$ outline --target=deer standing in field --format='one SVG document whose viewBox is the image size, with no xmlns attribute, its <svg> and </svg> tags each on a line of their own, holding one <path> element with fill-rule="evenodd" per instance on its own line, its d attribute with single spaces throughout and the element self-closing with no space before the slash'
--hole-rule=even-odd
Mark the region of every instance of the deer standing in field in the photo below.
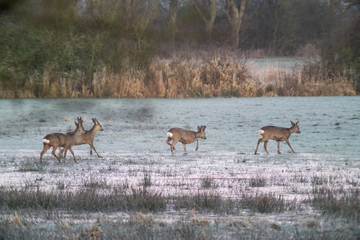
<svg viewBox="0 0 360 240">
<path fill-rule="evenodd" d="M 259 139 L 257 145 L 255 152 L 255 156 L 257 153 L 258 147 L 260 143 L 260 142 L 264 142 L 264 148 L 268 155 L 267 146 L 268 140 L 272 139 L 277 141 L 278 152 L 276 153 L 281 154 L 280 149 L 280 141 L 284 141 L 288 144 L 294 154 L 295 152 L 291 146 L 289 140 L 290 135 L 293 133 L 300 133 L 299 126 L 298 127 L 299 121 L 296 122 L 298 123 L 292 123 L 294 122 L 290 121 L 292 125 L 290 128 L 286 128 L 273 126 L 268 126 L 262 127 L 259 131 L 259 135 L 262 135 L 263 138 Z"/>
<path fill-rule="evenodd" d="M 187 154 L 186 149 L 186 144 L 189 144 L 194 142 L 197 141 L 197 145 L 196 150 L 197 152 L 199 144 L 198 142 L 198 138 L 206 139 L 205 132 L 205 130 L 206 126 L 203 126 L 199 127 L 198 125 L 198 131 L 196 132 L 179 128 L 171 128 L 167 133 L 168 138 L 166 142 L 170 147 L 172 155 L 173 155 L 173 150 L 175 150 L 174 146 L 180 141 L 182 144 L 185 152 L 184 155 L 186 155 Z M 172 144 L 170 144 L 171 139 L 172 140 Z"/>
<path fill-rule="evenodd" d="M 97 120 L 96 118 L 92 118 L 92 120 L 94 124 L 92 128 L 84 134 L 80 135 L 76 140 L 74 144 L 74 146 L 76 145 L 89 144 L 90 146 L 90 153 L 92 156 L 92 150 L 93 148 L 99 158 L 101 158 L 101 157 L 96 150 L 93 144 L 95 134 L 99 131 L 103 131 L 103 129 L 101 125 Z M 80 118 L 79 122 L 83 123 L 82 119 Z"/>
<path fill-rule="evenodd" d="M 53 147 L 52 154 L 57 158 L 60 163 L 62 163 L 61 157 L 57 157 L 55 153 L 55 152 L 58 147 L 63 147 L 63 148 L 60 153 L 60 156 L 61 156 L 64 151 L 65 151 L 64 158 L 64 162 L 66 158 L 66 151 L 68 150 L 72 153 L 75 163 L 76 159 L 73 151 L 71 148 L 74 144 L 77 138 L 83 134 L 87 133 L 86 132 L 82 125 L 82 121 L 81 118 L 78 118 L 78 123 L 75 122 L 76 128 L 73 132 L 65 133 L 66 134 L 60 133 L 54 133 L 46 135 L 43 139 L 43 149 L 41 153 L 40 154 L 40 163 L 42 163 L 42 157 L 45 152 L 50 148 Z"/>
</svg>

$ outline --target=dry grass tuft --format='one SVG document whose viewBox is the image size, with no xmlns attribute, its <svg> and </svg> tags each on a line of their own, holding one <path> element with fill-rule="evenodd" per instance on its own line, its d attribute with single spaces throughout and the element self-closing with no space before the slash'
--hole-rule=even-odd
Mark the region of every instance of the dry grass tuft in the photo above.
<svg viewBox="0 0 360 240">
<path fill-rule="evenodd" d="M 16 212 L 15 215 L 13 218 L 13 223 L 14 225 L 23 226 L 23 225 L 22 221 L 20 217 Z"/>
<path fill-rule="evenodd" d="M 346 191 L 342 189 L 336 190 L 329 188 L 321 187 L 323 188 L 314 187 L 313 192 L 312 204 L 315 208 L 320 209 L 323 213 L 328 214 L 332 214 L 344 217 L 348 219 L 351 219 L 359 223 L 360 221 L 360 191 L 357 189 L 350 189 Z"/>
<path fill-rule="evenodd" d="M 101 229 L 99 227 L 95 226 L 89 233 L 88 235 L 90 239 L 98 239 L 100 240 L 101 238 Z"/>
<path fill-rule="evenodd" d="M 276 194 L 270 193 L 266 194 L 261 194 L 249 195 L 243 194 L 242 201 L 243 207 L 245 207 L 254 211 L 257 211 L 261 213 L 283 212 L 286 211 L 293 209 L 297 206 L 295 201 L 290 202 L 283 200 L 285 199 L 281 196 L 276 196 Z"/>
<path fill-rule="evenodd" d="M 137 212 L 133 215 L 131 215 L 129 222 L 132 224 L 153 224 L 154 222 L 153 218 L 151 213 L 147 214 L 143 214 L 142 212 Z"/>
</svg>

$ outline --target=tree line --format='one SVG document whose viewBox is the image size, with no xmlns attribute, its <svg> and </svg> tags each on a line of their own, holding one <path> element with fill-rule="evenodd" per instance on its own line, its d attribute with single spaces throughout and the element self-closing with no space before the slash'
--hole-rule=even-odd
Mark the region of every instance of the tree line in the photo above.
<svg viewBox="0 0 360 240">
<path fill-rule="evenodd" d="M 40 82 L 45 73 L 50 74 L 50 78 L 55 80 L 70 77 L 80 79 L 76 84 L 83 85 L 90 85 L 94 73 L 106 69 L 107 73 L 120 74 L 126 67 L 135 70 L 147 68 L 154 57 L 171 58 L 173 51 L 194 51 L 201 48 L 215 48 L 225 47 L 249 57 L 255 56 L 257 51 L 266 56 L 318 55 L 328 70 L 329 77 L 334 74 L 348 76 L 349 81 L 353 82 L 358 93 L 360 89 L 360 2 L 355 0 L 180 0 L 16 0 L 0 2 L 0 90 L 23 88 L 28 81 Z"/>
</svg>

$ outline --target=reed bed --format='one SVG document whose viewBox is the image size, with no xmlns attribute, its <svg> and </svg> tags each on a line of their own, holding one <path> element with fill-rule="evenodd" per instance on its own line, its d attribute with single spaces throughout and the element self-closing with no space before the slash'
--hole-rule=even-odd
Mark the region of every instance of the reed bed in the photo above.
<svg viewBox="0 0 360 240">
<path fill-rule="evenodd" d="M 105 68 L 93 74 L 93 80 L 88 84 L 82 77 L 82 73 L 54 74 L 47 72 L 37 81 L 31 79 L 20 89 L 12 91 L 0 88 L 0 98 L 73 98 L 77 97 L 92 98 L 192 98 L 200 97 L 204 98 L 215 97 L 255 97 L 266 96 L 270 97 L 279 96 L 327 96 L 356 95 L 355 87 L 341 74 L 329 76 L 321 61 L 309 61 L 301 66 L 297 66 L 290 70 L 286 70 L 269 66 L 260 68 L 251 62 L 239 61 L 234 58 L 216 57 L 203 59 L 195 58 L 185 60 L 180 58 L 174 58 L 170 60 L 157 59 L 152 61 L 149 67 L 145 70 L 136 70 L 128 68 L 120 74 L 112 74 Z"/>
<path fill-rule="evenodd" d="M 310 60 L 301 66 L 295 66 L 292 70 L 287 70 L 271 66 L 267 66 L 259 69 L 255 64 L 251 63 L 249 69 L 254 80 L 258 85 L 263 96 L 273 97 L 276 96 L 351 96 L 356 95 L 355 87 L 348 81 L 346 76 L 340 74 L 336 75 L 329 75 L 328 72 L 321 61 L 314 61 Z"/>
</svg>

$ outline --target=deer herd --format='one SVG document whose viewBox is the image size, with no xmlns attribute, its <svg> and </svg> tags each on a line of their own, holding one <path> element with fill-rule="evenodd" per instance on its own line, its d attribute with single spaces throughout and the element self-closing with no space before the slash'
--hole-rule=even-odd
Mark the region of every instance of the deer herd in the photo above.
<svg viewBox="0 0 360 240">
<path fill-rule="evenodd" d="M 81 117 L 77 117 L 78 122 L 74 122 L 77 128 L 73 132 L 63 133 L 54 133 L 46 135 L 43 139 L 43 149 L 40 155 L 40 163 L 42 163 L 42 158 L 45 152 L 53 146 L 52 154 L 57 158 L 60 163 L 62 163 L 61 157 L 64 152 L 64 162 L 65 162 L 66 155 L 68 149 L 73 156 L 75 163 L 76 159 L 74 153 L 71 147 L 76 145 L 89 144 L 90 146 L 90 153 L 92 156 L 92 148 L 100 159 L 101 157 L 96 150 L 93 143 L 96 132 L 103 131 L 103 128 L 97 119 L 93 118 L 92 120 L 94 124 L 90 130 L 85 130 L 83 126 L 83 121 Z M 298 120 L 295 124 L 290 120 L 292 126 L 288 128 L 273 126 L 268 126 L 262 127 L 259 131 L 259 135 L 263 136 L 258 141 L 255 152 L 256 156 L 260 142 L 264 142 L 264 148 L 267 154 L 269 154 L 267 150 L 267 144 L 270 139 L 277 141 L 278 152 L 276 153 L 280 154 L 280 141 L 285 141 L 289 146 L 293 153 L 295 153 L 289 142 L 289 138 L 292 133 L 300 133 Z M 196 150 L 198 150 L 199 145 L 198 138 L 206 139 L 205 132 L 206 126 L 197 126 L 198 131 L 197 132 L 179 128 L 171 128 L 167 133 L 168 138 L 166 142 L 170 147 L 171 153 L 173 156 L 173 150 L 175 150 L 175 146 L 178 142 L 182 143 L 184 150 L 184 155 L 186 155 L 186 144 L 197 142 Z M 62 147 L 59 156 L 55 155 L 57 149 Z"/>
<path fill-rule="evenodd" d="M 101 124 L 94 118 L 92 119 L 94 126 L 88 131 L 85 130 L 82 124 L 83 122 L 82 117 L 78 118 L 77 117 L 78 123 L 75 122 L 76 128 L 73 132 L 65 133 L 66 134 L 60 133 L 54 133 L 46 135 L 43 139 L 43 149 L 40 155 L 40 164 L 42 161 L 42 156 L 49 148 L 53 147 L 52 154 L 57 158 L 60 163 L 62 162 L 61 157 L 62 153 L 65 152 L 64 157 L 64 161 L 65 161 L 67 149 L 72 153 L 75 163 L 76 159 L 74 153 L 71 148 L 72 146 L 86 144 L 90 144 L 90 154 L 92 154 L 92 148 L 100 159 L 101 157 L 96 150 L 93 144 L 94 138 L 97 131 L 103 131 Z M 55 152 L 58 147 L 64 147 L 60 152 L 60 157 L 56 156 Z"/>
</svg>

